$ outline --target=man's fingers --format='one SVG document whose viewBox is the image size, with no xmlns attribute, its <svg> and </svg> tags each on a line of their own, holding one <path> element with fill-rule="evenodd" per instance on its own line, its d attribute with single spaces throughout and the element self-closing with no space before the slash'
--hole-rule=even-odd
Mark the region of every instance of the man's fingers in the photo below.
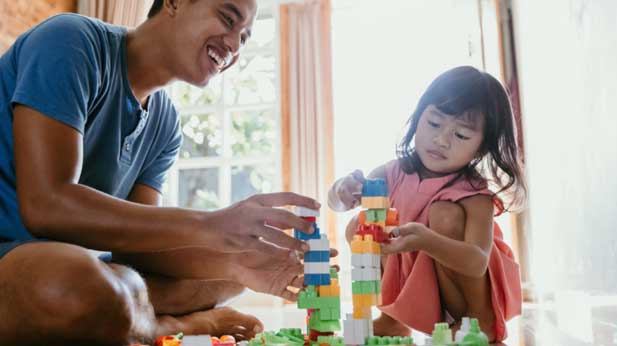
<svg viewBox="0 0 617 346">
<path fill-rule="evenodd" d="M 295 293 L 288 290 L 284 290 L 281 295 L 282 298 L 293 302 L 297 301 L 298 297 L 298 293 Z"/>
<path fill-rule="evenodd" d="M 288 211 L 283 209 L 269 208 L 265 208 L 265 215 L 264 215 L 267 225 L 281 229 L 288 229 L 292 228 L 297 229 L 311 235 L 314 231 L 312 223 Z"/>
<path fill-rule="evenodd" d="M 330 251 L 330 255 L 331 259 L 332 257 L 336 257 L 338 254 L 338 250 L 333 248 L 331 248 Z"/>
<path fill-rule="evenodd" d="M 276 245 L 283 248 L 298 251 L 305 252 L 309 250 L 308 244 L 292 237 L 277 229 L 270 227 L 266 226 L 262 226 L 260 229 L 259 235 L 266 241 Z"/>
<path fill-rule="evenodd" d="M 303 276 L 299 275 L 295 277 L 294 277 L 292 281 L 292 282 L 288 285 L 296 289 L 302 289 L 304 286 L 304 280 Z"/>
<path fill-rule="evenodd" d="M 277 192 L 279 193 L 261 194 L 255 195 L 250 198 L 262 205 L 270 207 L 290 205 L 299 206 L 305 207 L 311 209 L 318 209 L 322 206 L 317 201 L 311 198 L 294 193 L 290 192 Z"/>
</svg>

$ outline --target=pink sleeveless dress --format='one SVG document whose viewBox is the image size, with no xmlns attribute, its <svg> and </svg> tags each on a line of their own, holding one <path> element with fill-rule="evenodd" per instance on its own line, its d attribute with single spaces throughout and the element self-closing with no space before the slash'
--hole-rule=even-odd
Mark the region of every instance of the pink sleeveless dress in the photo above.
<svg viewBox="0 0 617 346">
<path fill-rule="evenodd" d="M 407 253 L 388 256 L 382 280 L 382 295 L 383 305 L 379 307 L 381 311 L 412 328 L 428 334 L 432 332 L 434 324 L 443 320 L 438 284 L 434 266 L 434 260 L 421 250 Z M 479 194 L 492 195 L 485 181 L 480 181 L 472 185 L 467 179 L 458 179 L 452 182 L 458 174 L 453 174 L 443 177 L 420 180 L 418 174 L 406 174 L 401 170 L 399 162 L 395 160 L 386 164 L 386 176 L 391 206 L 398 210 L 401 224 L 409 222 L 417 222 L 428 225 L 428 216 L 429 206 L 436 201 L 450 201 L 455 202 L 464 198 Z M 501 231 L 495 222 L 494 231 L 494 242 L 489 261 L 488 269 L 491 288 L 492 307 L 496 316 L 495 327 L 496 337 L 499 342 L 507 337 L 506 322 L 513 317 L 521 314 L 522 297 L 519 268 L 509 247 L 504 243 Z"/>
</svg>

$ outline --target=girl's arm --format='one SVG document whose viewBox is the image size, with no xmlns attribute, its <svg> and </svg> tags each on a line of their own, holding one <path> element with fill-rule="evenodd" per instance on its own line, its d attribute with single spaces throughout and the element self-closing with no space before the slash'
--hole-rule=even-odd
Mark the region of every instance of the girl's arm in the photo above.
<svg viewBox="0 0 617 346">
<path fill-rule="evenodd" d="M 453 222 L 448 222 L 447 218 L 442 218 L 444 224 L 438 219 L 436 223 L 431 223 L 431 228 L 419 223 L 409 223 L 399 228 L 400 237 L 383 247 L 384 253 L 394 253 L 419 250 L 423 251 L 443 265 L 463 275 L 474 277 L 481 277 L 487 270 L 493 239 L 493 204 L 490 196 L 478 195 L 463 199 L 457 203 L 464 211 L 464 218 L 454 218 Z M 459 240 L 455 239 L 458 228 L 464 232 Z M 431 213 L 436 211 L 431 208 Z M 450 234 L 450 237 L 443 234 Z"/>
</svg>

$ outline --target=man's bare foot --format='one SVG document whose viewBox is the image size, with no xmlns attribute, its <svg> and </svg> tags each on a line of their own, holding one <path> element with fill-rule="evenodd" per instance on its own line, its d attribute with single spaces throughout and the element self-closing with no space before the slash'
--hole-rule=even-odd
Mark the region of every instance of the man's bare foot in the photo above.
<svg viewBox="0 0 617 346">
<path fill-rule="evenodd" d="M 380 317 L 376 318 L 373 322 L 374 335 L 379 336 L 411 336 L 411 329 L 402 323 L 396 320 L 382 312 Z"/>
<path fill-rule="evenodd" d="M 180 323 L 183 329 L 176 332 L 182 332 L 186 335 L 193 335 L 208 334 L 213 336 L 232 335 L 238 340 L 248 340 L 254 337 L 254 335 L 263 331 L 263 324 L 255 317 L 251 315 L 241 313 L 229 307 L 222 307 L 205 311 L 201 311 L 182 316 L 176 318 Z"/>
</svg>

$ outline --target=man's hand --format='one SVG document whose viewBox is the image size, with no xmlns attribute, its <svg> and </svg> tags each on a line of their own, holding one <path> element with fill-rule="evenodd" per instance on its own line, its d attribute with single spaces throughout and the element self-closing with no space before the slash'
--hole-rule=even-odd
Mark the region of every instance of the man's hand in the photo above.
<svg viewBox="0 0 617 346">
<path fill-rule="evenodd" d="M 320 204 L 313 199 L 289 192 L 255 195 L 226 208 L 210 213 L 204 221 L 204 227 L 215 230 L 221 241 L 211 245 L 218 251 L 227 252 L 243 252 L 249 250 L 262 251 L 271 251 L 271 244 L 286 249 L 305 252 L 309 249 L 307 244 L 286 234 L 280 230 L 295 228 L 311 235 L 314 231 L 311 223 L 284 209 L 273 207 L 289 205 L 300 206 L 312 209 L 320 209 Z"/>
<path fill-rule="evenodd" d="M 267 243 L 268 251 L 250 251 L 241 253 L 233 254 L 234 258 L 233 261 L 237 269 L 232 278 L 237 282 L 255 291 L 278 296 L 291 301 L 296 301 L 299 289 L 303 288 L 303 277 L 304 267 L 299 258 L 294 251 L 280 248 Z M 334 257 L 339 254 L 335 249 L 331 249 L 330 256 Z"/>
</svg>

